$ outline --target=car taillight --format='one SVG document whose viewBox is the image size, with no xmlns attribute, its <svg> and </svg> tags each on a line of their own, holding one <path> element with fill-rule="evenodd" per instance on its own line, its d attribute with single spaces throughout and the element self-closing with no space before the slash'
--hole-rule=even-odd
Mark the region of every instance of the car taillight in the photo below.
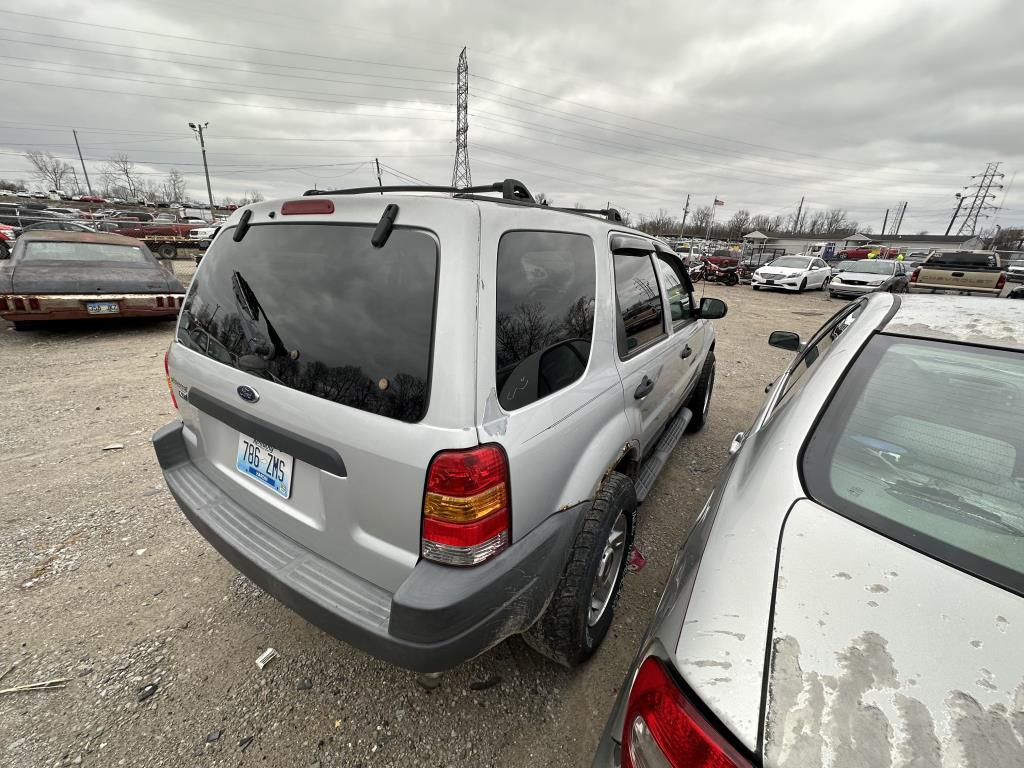
<svg viewBox="0 0 1024 768">
<path fill-rule="evenodd" d="M 29 310 L 40 311 L 41 308 L 40 303 L 38 298 L 34 297 L 29 297 Z"/>
<path fill-rule="evenodd" d="M 0 311 L 9 311 L 9 306 L 5 297 L 0 297 Z"/>
<path fill-rule="evenodd" d="M 489 443 L 472 449 L 441 452 L 434 457 L 429 467 L 423 509 L 421 552 L 425 559 L 450 565 L 468 566 L 482 563 L 507 548 L 510 537 L 510 501 L 508 463 L 503 448 Z"/>
<path fill-rule="evenodd" d="M 178 407 L 177 401 L 174 393 L 173 386 L 169 369 L 169 350 L 165 352 L 164 362 L 166 378 L 173 406 L 177 409 Z"/>
<path fill-rule="evenodd" d="M 910 277 L 909 282 L 912 283 L 917 283 L 921 269 L 920 267 L 916 267 Z"/>
<path fill-rule="evenodd" d="M 673 768 L 750 768 L 751 764 L 740 752 L 725 740 L 687 698 L 671 677 L 660 660 L 652 656 L 643 661 L 630 691 L 622 737 L 622 768 L 646 768 L 650 766 L 665 766 Z"/>
<path fill-rule="evenodd" d="M 1006 274 L 1001 272 L 996 284 L 996 289 L 1000 290 L 1005 287 L 1006 281 Z"/>
<path fill-rule="evenodd" d="M 25 307 L 24 300 L 20 298 L 13 298 L 14 309 L 17 311 L 25 311 Z"/>
</svg>

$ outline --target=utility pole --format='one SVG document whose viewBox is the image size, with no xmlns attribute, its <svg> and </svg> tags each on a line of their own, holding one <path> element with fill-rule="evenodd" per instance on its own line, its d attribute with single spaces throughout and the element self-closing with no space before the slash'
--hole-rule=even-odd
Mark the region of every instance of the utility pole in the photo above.
<svg viewBox="0 0 1024 768">
<path fill-rule="evenodd" d="M 887 225 L 890 211 L 890 209 L 886 209 L 881 230 L 881 235 L 885 235 Z"/>
<path fill-rule="evenodd" d="M 73 128 L 73 133 L 81 164 L 90 196 L 94 194 L 91 185 L 80 147 L 77 135 L 77 131 Z"/>
<path fill-rule="evenodd" d="M 468 152 L 468 119 L 469 73 L 466 47 L 460 53 L 457 70 L 457 116 L 456 139 L 456 152 L 451 185 L 454 189 L 464 189 L 472 186 Z"/>
<path fill-rule="evenodd" d="M 205 147 L 204 130 L 208 127 L 208 123 L 191 123 L 190 121 L 189 125 L 197 135 L 201 146 L 202 155 L 207 189 L 210 208 L 210 215 L 211 221 L 214 217 L 214 204 L 207 161 L 207 156 Z"/>
<path fill-rule="evenodd" d="M 802 196 L 799 204 L 798 209 L 796 216 L 794 225 L 793 232 L 796 233 L 800 231 L 800 221 L 803 207 L 804 203 L 804 196 Z"/>
<path fill-rule="evenodd" d="M 959 192 L 954 195 L 957 199 L 957 204 L 946 230 L 943 236 L 948 236 L 955 221 L 961 209 L 965 197 Z"/>
<path fill-rule="evenodd" d="M 970 206 L 959 229 L 958 234 L 974 235 L 980 218 L 986 218 L 984 211 L 996 207 L 987 201 L 997 196 L 990 191 L 994 188 L 1002 190 L 1002 185 L 995 182 L 997 178 L 1002 179 L 1005 175 L 998 172 L 999 162 L 990 162 L 987 166 L 983 174 L 972 176 L 972 179 L 982 178 L 979 182 L 968 187 L 976 190 Z"/>
<path fill-rule="evenodd" d="M 380 194 L 383 195 L 382 186 L 382 178 L 379 160 L 378 158 L 375 158 L 376 172 L 378 183 L 380 190 Z"/>
<path fill-rule="evenodd" d="M 690 204 L 690 199 L 691 195 L 687 194 L 682 220 L 680 231 L 680 237 L 683 237 L 684 235 L 685 226 L 688 215 Z"/>
</svg>

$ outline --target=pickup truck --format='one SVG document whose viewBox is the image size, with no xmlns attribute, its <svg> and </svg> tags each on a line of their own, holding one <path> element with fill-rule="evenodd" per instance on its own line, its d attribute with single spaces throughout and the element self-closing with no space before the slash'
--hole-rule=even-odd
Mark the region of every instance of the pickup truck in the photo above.
<svg viewBox="0 0 1024 768">
<path fill-rule="evenodd" d="M 994 251 L 936 251 L 929 255 L 922 264 L 915 269 L 909 280 L 909 288 L 911 293 L 943 293 L 1000 295 L 1005 287 L 1007 276 L 1002 260 Z"/>
</svg>

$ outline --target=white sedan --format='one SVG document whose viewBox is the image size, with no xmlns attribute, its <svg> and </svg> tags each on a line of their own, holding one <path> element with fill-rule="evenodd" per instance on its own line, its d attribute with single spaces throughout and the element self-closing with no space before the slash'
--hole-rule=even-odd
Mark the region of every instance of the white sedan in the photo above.
<svg viewBox="0 0 1024 768">
<path fill-rule="evenodd" d="M 831 278 L 831 271 L 823 260 L 815 257 L 799 256 L 783 256 L 757 269 L 753 274 L 751 284 L 754 290 L 762 288 L 776 288 L 801 292 L 809 288 L 821 290 L 828 284 Z"/>
</svg>

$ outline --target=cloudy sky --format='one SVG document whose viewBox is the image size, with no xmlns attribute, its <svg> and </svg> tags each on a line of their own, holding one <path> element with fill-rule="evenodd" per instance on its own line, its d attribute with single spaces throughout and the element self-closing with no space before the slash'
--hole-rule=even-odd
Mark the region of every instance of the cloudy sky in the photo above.
<svg viewBox="0 0 1024 768">
<path fill-rule="evenodd" d="M 720 212 L 791 214 L 803 195 L 811 208 L 841 207 L 879 232 L 885 209 L 909 201 L 902 232 L 943 232 L 958 192 L 991 161 L 1003 162 L 1002 210 L 984 223 L 1024 224 L 1024 143 L 1024 4 L 1018 0 L 932 0 L 817 2 L 810 0 L 653 1 L 615 4 L 561 2 L 440 0 L 424 3 L 317 0 L 175 0 L 167 3 L 77 0 L 0 0 L 0 79 L 7 84 L 0 130 L 0 177 L 32 179 L 23 152 L 36 149 L 77 160 L 71 129 L 76 127 L 94 183 L 105 158 L 124 152 L 148 178 L 160 180 L 172 166 L 186 174 L 192 198 L 205 199 L 200 152 L 188 122 L 205 121 L 214 197 L 219 201 L 256 188 L 268 197 L 293 195 L 305 189 L 375 184 L 374 158 L 380 158 L 385 184 L 411 178 L 445 185 L 451 178 L 454 148 L 455 70 L 459 49 L 468 45 L 470 68 L 470 160 L 474 183 L 516 176 L 560 205 L 602 206 L 608 201 L 636 215 L 666 209 L 679 214 L 688 193 L 693 205 L 707 205 L 716 193 L 727 205 Z"/>
</svg>

